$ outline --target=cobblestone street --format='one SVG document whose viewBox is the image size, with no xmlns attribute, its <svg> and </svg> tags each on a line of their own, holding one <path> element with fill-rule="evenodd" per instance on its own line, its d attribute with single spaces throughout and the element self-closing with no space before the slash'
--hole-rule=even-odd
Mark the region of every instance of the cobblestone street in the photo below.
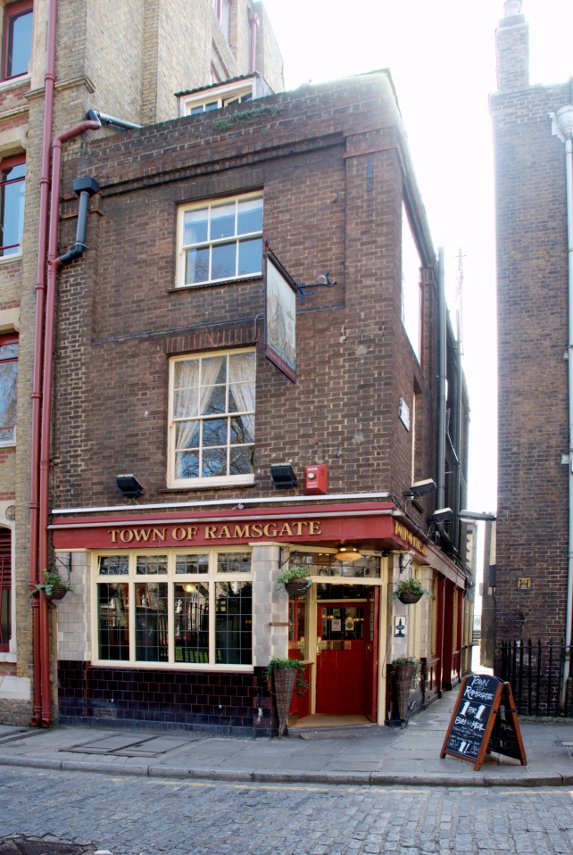
<svg viewBox="0 0 573 855">
<path fill-rule="evenodd" d="M 9 836 L 58 839 L 64 843 L 91 844 L 91 852 L 106 851 L 116 855 L 150 855 L 163 852 L 172 855 L 343 855 L 363 855 L 455 852 L 465 855 L 496 853 L 535 853 L 567 855 L 573 851 L 573 791 L 566 788 L 504 788 L 384 787 L 253 785 L 207 782 L 191 782 L 3 768 L 0 784 L 0 853 L 18 851 L 7 846 Z"/>
</svg>

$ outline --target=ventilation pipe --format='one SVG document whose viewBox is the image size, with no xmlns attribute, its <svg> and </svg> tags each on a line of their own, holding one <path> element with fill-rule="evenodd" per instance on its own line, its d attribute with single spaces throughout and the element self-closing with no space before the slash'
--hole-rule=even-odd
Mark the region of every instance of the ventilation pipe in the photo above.
<svg viewBox="0 0 573 855">
<path fill-rule="evenodd" d="M 439 324 L 439 364 L 438 387 L 438 450 L 437 473 L 437 506 L 442 509 L 445 505 L 446 433 L 446 382 L 447 360 L 447 313 L 445 291 L 444 249 L 440 246 L 438 257 L 438 302 Z"/>
<path fill-rule="evenodd" d="M 86 249 L 86 245 L 85 241 L 90 197 L 99 191 L 99 185 L 95 178 L 89 177 L 76 179 L 73 183 L 73 188 L 75 193 L 79 196 L 78 217 L 75 242 L 72 248 L 58 259 L 60 266 L 70 263 L 82 255 Z"/>
<path fill-rule="evenodd" d="M 561 699 L 561 706 L 564 707 L 567 690 L 567 685 L 571 672 L 571 651 L 573 620 L 573 104 L 561 108 L 552 116 L 553 122 L 552 132 L 565 144 L 566 176 L 567 255 L 568 261 L 568 430 L 569 437 L 568 468 L 568 485 L 569 489 L 568 506 L 568 570 L 565 637 L 565 658 Z"/>
<path fill-rule="evenodd" d="M 95 110 L 89 110 L 86 115 L 86 119 L 98 122 L 102 125 L 105 125 L 114 129 L 123 131 L 139 129 L 143 126 L 125 120 L 110 116 Z"/>
</svg>

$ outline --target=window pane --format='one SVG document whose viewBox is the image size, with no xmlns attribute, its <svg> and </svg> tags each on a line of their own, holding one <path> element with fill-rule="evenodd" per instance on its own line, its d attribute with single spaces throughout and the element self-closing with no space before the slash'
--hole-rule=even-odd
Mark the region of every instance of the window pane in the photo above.
<svg viewBox="0 0 573 855">
<path fill-rule="evenodd" d="M 192 583 L 190 584 L 176 584 L 174 590 L 175 611 L 174 632 L 174 640 L 175 662 L 209 663 L 209 604 L 208 585 Z"/>
<path fill-rule="evenodd" d="M 204 387 L 201 394 L 201 415 L 207 415 L 225 413 L 226 409 L 226 390 L 225 386 Z"/>
<path fill-rule="evenodd" d="M 257 232 L 261 232 L 263 223 L 262 217 L 263 213 L 262 199 L 255 199 L 243 201 L 238 203 L 238 219 L 237 232 L 239 235 Z"/>
<path fill-rule="evenodd" d="M 136 571 L 136 575 L 149 574 L 167 574 L 167 556 L 163 555 L 158 556 L 137 556 Z"/>
<path fill-rule="evenodd" d="M 216 356 L 214 357 L 206 357 L 201 360 L 201 379 L 202 385 L 208 385 L 223 384 L 226 382 L 227 370 L 227 361 L 225 356 Z"/>
<path fill-rule="evenodd" d="M 9 442 L 13 441 L 16 422 L 17 400 L 16 392 L 17 390 L 17 380 L 18 362 L 6 362 L 0 364 L 0 442 Z"/>
<path fill-rule="evenodd" d="M 211 208 L 211 230 L 210 239 L 215 240 L 227 237 L 231 237 L 235 235 L 235 203 L 218 206 Z"/>
<path fill-rule="evenodd" d="M 168 602 L 168 587 L 166 583 L 137 583 L 135 587 L 136 615 L 135 627 L 136 661 L 168 661 L 168 640 L 167 636 L 168 628 L 167 614 Z"/>
<path fill-rule="evenodd" d="M 213 246 L 212 251 L 212 261 L 211 280 L 230 278 L 235 277 L 236 259 L 236 244 L 234 243 Z"/>
<path fill-rule="evenodd" d="M 206 243 L 208 236 L 208 208 L 203 208 L 197 210 L 187 211 L 184 216 L 184 246 L 200 243 Z"/>
<path fill-rule="evenodd" d="M 256 364 L 256 355 L 254 351 L 229 355 L 229 382 L 245 382 L 249 381 L 254 384 Z"/>
<path fill-rule="evenodd" d="M 103 660 L 129 660 L 129 605 L 128 584 L 101 583 L 97 585 L 98 591 L 98 619 L 99 658 Z"/>
<path fill-rule="evenodd" d="M 98 560 L 98 571 L 100 575 L 128 575 L 129 557 L 126 555 L 115 555 L 107 557 L 100 556 Z"/>
<path fill-rule="evenodd" d="M 251 553 L 247 552 L 237 552 L 235 553 L 219 553 L 217 556 L 217 572 L 223 573 L 230 572 L 236 573 L 243 572 L 251 572 Z"/>
<path fill-rule="evenodd" d="M 200 422 L 196 419 L 195 421 L 181 422 L 176 425 L 176 444 L 175 446 L 177 450 L 184 449 L 199 448 L 199 432 Z"/>
<path fill-rule="evenodd" d="M 252 625 L 252 587 L 250 582 L 216 583 L 216 659 L 217 663 L 234 664 L 252 664 L 252 643 L 251 639 Z"/>
<path fill-rule="evenodd" d="M 16 15 L 8 17 L 8 35 L 7 52 L 6 73 L 7 77 L 11 77 L 23 74 L 27 72 L 31 55 L 32 37 L 32 24 L 33 16 L 32 11 L 27 11 L 20 15 Z"/>
<path fill-rule="evenodd" d="M 222 446 L 227 444 L 227 419 L 211 419 L 203 422 L 203 432 L 202 441 L 203 447 Z"/>
<path fill-rule="evenodd" d="M 199 475 L 199 452 L 177 452 L 175 461 L 176 467 L 175 477 L 178 479 L 197 478 Z"/>
<path fill-rule="evenodd" d="M 191 284 L 209 281 L 209 249 L 206 248 L 197 250 L 193 249 L 186 252 L 186 267 L 185 280 L 186 284 Z"/>
<path fill-rule="evenodd" d="M 226 448 L 220 448 L 218 449 L 209 449 L 203 451 L 202 462 L 202 477 L 214 477 L 227 475 L 227 452 Z"/>
<path fill-rule="evenodd" d="M 252 417 L 237 417 L 230 420 L 230 425 L 231 429 L 230 436 L 230 440 L 231 444 L 239 444 L 250 443 L 254 441 L 252 429 L 254 427 L 254 423 Z"/>
<path fill-rule="evenodd" d="M 204 554 L 176 555 L 176 574 L 192 574 L 207 573 L 209 565 L 208 555 Z"/>
<path fill-rule="evenodd" d="M 231 448 L 230 461 L 230 474 L 234 475 L 249 474 L 253 472 L 254 468 L 254 449 L 251 445 L 244 447 Z"/>
<path fill-rule="evenodd" d="M 262 239 L 254 239 L 250 240 L 242 241 L 239 246 L 238 275 L 259 274 L 262 270 Z"/>
</svg>

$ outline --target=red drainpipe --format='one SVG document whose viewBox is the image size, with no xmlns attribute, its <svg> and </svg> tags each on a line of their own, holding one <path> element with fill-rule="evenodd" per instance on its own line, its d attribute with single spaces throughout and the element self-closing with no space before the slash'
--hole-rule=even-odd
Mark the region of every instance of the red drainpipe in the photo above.
<svg viewBox="0 0 573 855">
<path fill-rule="evenodd" d="M 40 453 L 42 366 L 44 335 L 44 326 L 49 196 L 50 185 L 49 181 L 55 81 L 56 14 L 57 0 L 49 0 L 48 7 L 45 85 L 42 161 L 39 194 L 39 226 L 37 270 L 32 409 L 30 525 L 30 566 L 29 581 L 30 591 L 40 580 L 40 567 L 38 562 Z M 33 628 L 33 725 L 40 725 L 41 705 L 40 611 L 48 608 L 44 597 L 32 597 Z"/>
<path fill-rule="evenodd" d="M 51 187 L 47 260 L 47 285 L 45 315 L 43 363 L 42 408 L 40 448 L 39 499 L 39 566 L 42 570 L 48 566 L 49 481 L 50 467 L 51 412 L 52 407 L 54 334 L 57 273 L 61 263 L 58 253 L 58 236 L 61 177 L 61 145 L 89 130 L 97 130 L 102 126 L 98 121 L 85 120 L 55 137 L 52 146 Z M 40 599 L 40 662 L 41 684 L 41 726 L 48 727 L 51 723 L 51 708 L 48 601 L 43 594 Z"/>
</svg>

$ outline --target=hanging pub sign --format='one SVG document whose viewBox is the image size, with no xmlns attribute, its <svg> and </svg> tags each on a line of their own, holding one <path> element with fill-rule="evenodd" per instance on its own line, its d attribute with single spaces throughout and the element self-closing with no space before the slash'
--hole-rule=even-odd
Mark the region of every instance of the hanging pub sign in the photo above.
<svg viewBox="0 0 573 855">
<path fill-rule="evenodd" d="M 265 290 L 265 356 L 272 363 L 292 382 L 296 383 L 296 301 L 298 290 L 297 284 L 272 252 L 267 247 L 263 255 L 263 263 Z"/>
<path fill-rule="evenodd" d="M 465 677 L 459 692 L 440 755 L 442 760 L 447 754 L 473 763 L 476 771 L 480 769 L 486 753 L 493 751 L 520 760 L 522 766 L 527 764 L 511 687 L 509 683 L 505 683 L 496 677 L 487 675 L 474 675 Z"/>
</svg>

